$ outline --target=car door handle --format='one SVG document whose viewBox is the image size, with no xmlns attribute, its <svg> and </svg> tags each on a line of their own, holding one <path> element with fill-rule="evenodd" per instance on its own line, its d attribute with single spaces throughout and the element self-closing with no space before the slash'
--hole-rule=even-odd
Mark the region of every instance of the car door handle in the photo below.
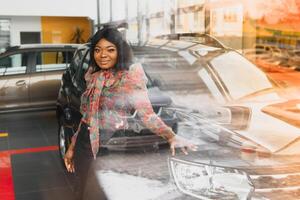
<svg viewBox="0 0 300 200">
<path fill-rule="evenodd" d="M 25 80 L 20 80 L 16 82 L 16 86 L 22 86 L 26 85 L 26 84 Z"/>
</svg>

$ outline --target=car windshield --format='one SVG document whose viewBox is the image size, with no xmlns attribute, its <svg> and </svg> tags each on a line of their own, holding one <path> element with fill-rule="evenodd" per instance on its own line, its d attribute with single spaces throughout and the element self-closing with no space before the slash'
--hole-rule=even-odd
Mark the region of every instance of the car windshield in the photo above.
<svg viewBox="0 0 300 200">
<path fill-rule="evenodd" d="M 156 83 L 156 86 L 159 86 L 161 90 L 167 91 L 174 90 L 178 91 L 189 90 L 187 91 L 196 90 L 202 90 L 206 93 L 210 93 L 203 82 L 197 74 L 197 71 L 203 67 L 202 63 L 197 62 L 197 58 L 188 51 L 182 51 L 174 52 L 170 50 L 154 48 L 150 47 L 135 47 L 134 50 L 137 61 L 143 64 L 144 69 L 149 76 L 150 79 Z"/>
<path fill-rule="evenodd" d="M 234 100 L 239 99 L 250 94 L 256 93 L 259 91 L 265 90 L 273 87 L 271 83 L 265 74 L 253 64 L 236 52 L 231 51 L 220 55 L 212 59 L 210 63 L 214 70 L 218 75 L 228 91 L 231 96 Z"/>
</svg>

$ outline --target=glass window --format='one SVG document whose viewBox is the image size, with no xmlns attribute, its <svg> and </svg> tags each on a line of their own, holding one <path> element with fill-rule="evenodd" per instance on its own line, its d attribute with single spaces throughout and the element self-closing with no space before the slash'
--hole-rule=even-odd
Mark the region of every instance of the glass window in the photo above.
<svg viewBox="0 0 300 200">
<path fill-rule="evenodd" d="M 77 87 L 78 90 L 82 92 L 84 91 L 86 87 L 86 83 L 84 79 L 84 75 L 89 66 L 90 56 L 89 51 L 85 50 L 82 50 L 81 52 L 80 50 L 74 60 L 75 60 L 77 65 L 76 73 L 74 79 L 75 82 L 74 83 Z"/>
<path fill-rule="evenodd" d="M 113 0 L 112 1 L 112 20 L 115 21 L 120 20 L 124 20 L 126 17 L 126 11 L 125 13 L 126 7 L 126 3 L 125 1 Z"/>
<path fill-rule="evenodd" d="M 100 6 L 100 19 L 101 23 L 106 23 L 110 21 L 111 19 L 110 20 L 111 13 L 110 13 L 111 11 L 110 6 L 111 8 L 110 1 L 100 1 L 99 4 L 100 2 L 99 8 Z"/>
<path fill-rule="evenodd" d="M 128 12 L 127 10 L 128 15 L 128 19 L 131 20 L 132 20 L 137 17 L 137 0 L 127 0 L 127 1 L 128 6 L 127 4 Z"/>
<path fill-rule="evenodd" d="M 164 8 L 164 5 L 166 1 L 156 0 L 155 0 L 148 1 L 149 5 L 148 4 L 149 9 L 149 13 L 152 14 L 158 13 L 159 12 L 163 12 Z"/>
<path fill-rule="evenodd" d="M 80 50 L 78 50 L 75 55 L 71 65 L 70 66 L 72 74 L 72 77 L 76 72 L 77 68 L 80 66 L 82 58 L 85 54 L 87 50 L 86 49 L 82 50 L 84 49 Z"/>
<path fill-rule="evenodd" d="M 212 95 L 217 101 L 221 103 L 225 103 L 225 99 L 224 97 L 218 88 L 214 81 L 209 74 L 206 69 L 203 68 L 198 71 L 199 78 L 200 76 L 201 78 L 209 90 Z"/>
<path fill-rule="evenodd" d="M 80 79 L 84 77 L 84 75 L 86 72 L 89 66 L 90 58 L 90 53 L 87 53 L 83 61 L 82 66 L 82 67 L 79 71 L 80 75 L 79 73 L 79 77 Z"/>
<path fill-rule="evenodd" d="M 233 99 L 238 99 L 242 97 L 253 93 L 259 91 L 267 89 L 273 87 L 265 74 L 253 64 L 243 57 L 237 53 L 233 52 L 229 52 L 216 57 L 211 60 L 211 64 L 225 85 Z"/>
<path fill-rule="evenodd" d="M 143 66 L 148 76 L 151 81 L 155 82 L 155 85 L 158 85 L 160 89 L 165 91 L 174 90 L 201 90 L 201 93 L 210 93 L 206 86 L 197 74 L 198 69 L 203 67 L 199 63 L 191 62 L 187 59 L 187 55 L 180 52 L 180 54 L 175 53 L 159 49 L 148 49 L 144 47 L 143 50 L 144 51 L 154 52 L 146 55 L 135 55 L 137 59 Z"/>
<path fill-rule="evenodd" d="M 36 72 L 53 71 L 58 70 L 62 70 L 66 68 L 68 66 L 73 54 L 72 52 L 62 51 L 56 51 L 54 52 L 39 52 L 37 53 L 36 62 L 37 63 L 36 68 Z"/>
<path fill-rule="evenodd" d="M 87 69 L 89 60 L 89 54 L 87 49 L 83 49 L 78 51 L 77 52 L 75 56 L 74 57 L 72 66 L 71 64 L 72 69 L 70 70 L 74 71 L 77 80 L 79 76 L 80 77 L 83 77 L 84 72 Z M 84 68 L 85 66 L 85 70 L 83 71 L 81 67 L 82 62 L 84 62 L 83 67 Z M 82 57 L 87 56 L 84 58 Z"/>
<path fill-rule="evenodd" d="M 26 72 L 27 59 L 28 59 L 26 54 L 14 54 L 0 59 L 0 76 L 8 75 L 21 74 L 25 74 Z"/>
<path fill-rule="evenodd" d="M 5 48 L 9 46 L 10 42 L 10 20 L 6 19 L 0 19 L 0 52 L 5 49 Z"/>
</svg>

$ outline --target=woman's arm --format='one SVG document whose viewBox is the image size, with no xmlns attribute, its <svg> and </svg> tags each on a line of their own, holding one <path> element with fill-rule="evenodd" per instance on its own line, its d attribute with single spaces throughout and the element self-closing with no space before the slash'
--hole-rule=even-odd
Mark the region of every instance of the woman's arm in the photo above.
<svg viewBox="0 0 300 200">
<path fill-rule="evenodd" d="M 79 133 L 81 129 L 82 122 L 81 120 L 76 131 L 72 137 L 71 140 L 70 146 L 73 148 L 75 147 L 75 144 L 77 139 L 78 133 Z"/>
<path fill-rule="evenodd" d="M 147 79 L 143 70 L 142 66 L 139 64 L 134 64 L 131 68 L 128 74 L 128 79 L 129 81 L 124 84 L 129 84 L 130 90 L 130 95 L 129 93 L 131 103 L 136 110 L 138 115 L 143 122 L 145 126 L 149 129 L 154 133 L 168 140 L 169 140 L 175 136 L 175 134 L 170 127 L 167 126 L 156 114 L 153 110 L 151 103 L 148 96 L 148 92 L 146 87 L 146 83 Z"/>
<path fill-rule="evenodd" d="M 175 148 L 180 148 L 184 154 L 188 154 L 187 150 L 193 151 L 197 150 L 197 146 L 193 143 L 179 136 L 175 135 L 171 128 L 166 125 L 156 114 L 153 110 L 152 105 L 149 99 L 146 84 L 147 79 L 143 70 L 142 66 L 139 64 L 135 64 L 130 70 L 128 76 L 128 83 L 125 83 L 131 88 L 131 92 L 130 97 L 133 106 L 137 111 L 138 116 L 142 119 L 144 125 L 154 133 L 166 139 L 170 145 L 171 152 L 174 157 L 175 153 Z"/>
<path fill-rule="evenodd" d="M 64 161 L 67 171 L 73 173 L 75 172 L 74 161 L 74 150 L 78 134 L 80 132 L 82 123 L 85 122 L 86 114 L 82 107 L 85 107 L 81 105 L 80 107 L 80 111 L 82 115 L 82 117 L 76 131 L 73 136 L 72 136 L 70 145 L 69 145 L 65 155 L 64 157 Z M 84 77 L 87 84 L 87 88 L 89 88 L 88 85 L 89 84 L 91 79 L 92 79 L 92 69 L 93 68 L 89 67 Z"/>
<path fill-rule="evenodd" d="M 78 126 L 77 130 L 73 136 L 72 135 L 70 147 L 72 150 L 75 146 L 76 140 L 77 140 L 77 136 L 81 128 L 81 125 L 84 121 L 86 124 L 87 110 L 85 105 L 82 105 L 83 99 L 82 95 L 81 98 L 80 112 L 82 115 L 82 117 Z M 91 66 L 89 66 L 84 76 L 84 78 L 86 82 L 87 85 L 86 90 L 84 93 L 83 92 L 83 96 L 85 92 L 87 92 L 87 89 L 89 89 L 89 84 L 92 78 L 92 72 L 93 70 Z M 85 98 L 87 98 L 86 96 Z"/>
</svg>

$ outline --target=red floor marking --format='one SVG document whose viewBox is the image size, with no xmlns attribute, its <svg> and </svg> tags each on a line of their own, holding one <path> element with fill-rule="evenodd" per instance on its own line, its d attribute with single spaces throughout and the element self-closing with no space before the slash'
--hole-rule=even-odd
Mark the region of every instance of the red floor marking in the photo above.
<svg viewBox="0 0 300 200">
<path fill-rule="evenodd" d="M 0 158 L 0 199 L 7 200 L 15 200 L 14 193 L 13 181 L 11 164 L 10 154 L 6 153 L 1 153 Z"/>
<path fill-rule="evenodd" d="M 47 147 L 30 148 L 26 149 L 8 150 L 4 151 L 0 151 L 0 199 L 3 200 L 15 200 L 12 169 L 11 162 L 11 155 L 17 154 L 32 153 L 48 151 L 55 151 L 59 149 L 58 146 L 45 146 Z"/>
<path fill-rule="evenodd" d="M 58 146 L 46 146 L 44 147 L 30 148 L 24 149 L 10 150 L 4 151 L 0 151 L 0 156 L 3 153 L 14 154 L 32 153 L 38 152 L 49 151 L 53 151 L 58 150 Z"/>
</svg>

